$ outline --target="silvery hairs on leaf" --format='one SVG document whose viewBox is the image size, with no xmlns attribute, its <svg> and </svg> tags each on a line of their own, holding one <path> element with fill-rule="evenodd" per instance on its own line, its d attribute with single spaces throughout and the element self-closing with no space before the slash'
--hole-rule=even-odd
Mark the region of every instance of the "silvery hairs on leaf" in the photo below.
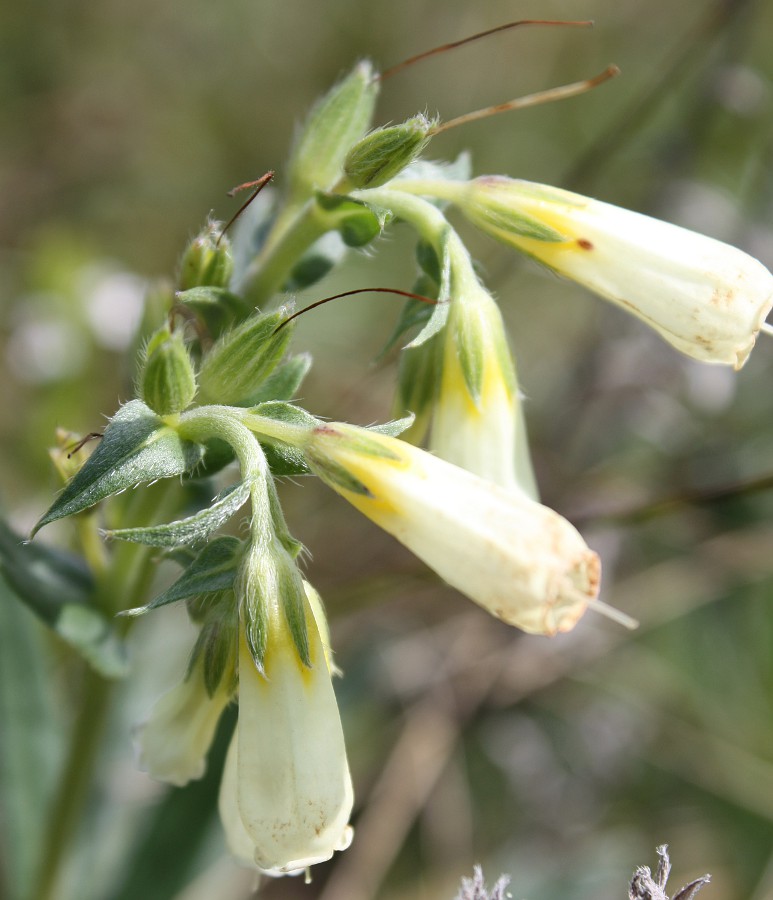
<svg viewBox="0 0 773 900">
<path fill-rule="evenodd" d="M 477 865 L 473 868 L 473 878 L 462 878 L 460 889 L 455 900 L 503 900 L 507 897 L 506 890 L 510 882 L 510 877 L 502 874 L 489 893 L 486 887 L 481 867 Z"/>
<path fill-rule="evenodd" d="M 634 874 L 629 887 L 629 900 L 669 900 L 665 890 L 671 867 L 667 845 L 662 845 L 656 848 L 659 859 L 654 878 L 648 866 L 638 867 Z M 692 900 L 703 885 L 711 881 L 708 874 L 690 882 L 678 891 L 670 900 Z"/>
</svg>

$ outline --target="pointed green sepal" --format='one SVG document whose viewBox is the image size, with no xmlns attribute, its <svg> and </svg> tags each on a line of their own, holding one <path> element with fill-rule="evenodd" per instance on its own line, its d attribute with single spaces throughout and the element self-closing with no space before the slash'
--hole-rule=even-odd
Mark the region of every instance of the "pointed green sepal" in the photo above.
<svg viewBox="0 0 773 900">
<path fill-rule="evenodd" d="M 210 698 L 215 695 L 223 679 L 227 679 L 232 690 L 236 690 L 236 662 L 238 655 L 238 637 L 239 615 L 235 595 L 229 590 L 211 598 L 206 607 L 200 631 L 191 654 L 186 678 L 191 677 L 197 666 L 201 666 L 205 686 Z"/>
<path fill-rule="evenodd" d="M 180 261 L 178 281 L 178 289 L 183 291 L 202 286 L 227 287 L 233 271 L 233 255 L 228 237 L 222 234 L 222 223 L 211 221 L 202 230 L 187 246 Z"/>
<path fill-rule="evenodd" d="M 311 661 L 306 619 L 306 597 L 301 576 L 297 567 L 288 556 L 286 565 L 280 565 L 278 583 L 280 600 L 286 622 L 301 662 L 307 667 L 311 667 Z"/>
<path fill-rule="evenodd" d="M 66 486 L 32 531 L 33 536 L 45 525 L 56 520 L 79 512 L 116 493 L 143 483 L 191 472 L 202 458 L 202 447 L 183 439 L 140 400 L 134 400 L 122 406 L 110 422 L 100 443 L 84 465 Z"/>
<path fill-rule="evenodd" d="M 177 414 L 187 408 L 194 399 L 196 392 L 196 379 L 192 361 L 181 334 L 177 332 L 170 332 L 169 326 L 162 326 L 150 339 L 145 349 L 139 379 L 139 394 L 146 405 L 160 416 Z"/>
<path fill-rule="evenodd" d="M 407 416 L 374 426 L 370 426 L 367 430 L 380 434 L 392 437 L 397 437 L 412 427 L 415 422 L 415 415 L 411 413 Z"/>
<path fill-rule="evenodd" d="M 227 590 L 234 585 L 242 553 L 243 542 L 232 536 L 223 536 L 213 540 L 201 550 L 179 578 L 165 591 L 145 606 L 122 611 L 119 615 L 134 617 L 177 601 L 184 600 L 203 594 Z"/>
<path fill-rule="evenodd" d="M 454 341 L 456 353 L 468 392 L 476 405 L 480 402 L 483 380 L 484 358 L 483 352 L 484 339 L 475 307 L 468 310 L 463 304 L 455 316 L 451 327 L 452 333 L 449 337 Z"/>
<path fill-rule="evenodd" d="M 293 324 L 277 329 L 292 311 L 284 308 L 274 312 L 251 317 L 222 336 L 203 360 L 199 376 L 202 401 L 230 405 L 241 405 L 249 401 L 278 365 L 292 336 Z"/>
<path fill-rule="evenodd" d="M 331 487 L 368 497 L 373 497 L 372 492 L 358 479 L 349 472 L 346 468 L 322 455 L 311 450 L 307 452 L 310 469 Z"/>
<path fill-rule="evenodd" d="M 256 668 L 261 674 L 265 674 L 265 654 L 268 641 L 269 619 L 268 605 L 271 601 L 271 593 L 275 586 L 276 580 L 265 549 L 257 548 L 254 544 L 247 549 L 235 586 L 236 595 L 242 618 L 245 639 Z"/>
<path fill-rule="evenodd" d="M 102 532 L 106 538 L 126 541 L 159 547 L 173 547 L 178 545 L 195 543 L 207 539 L 244 505 L 249 497 L 250 488 L 247 483 L 242 482 L 227 489 L 208 507 L 189 517 L 169 523 L 155 526 L 109 530 Z"/>
<path fill-rule="evenodd" d="M 222 287 L 194 287 L 184 291 L 178 291 L 175 296 L 176 301 L 194 313 L 203 323 L 211 337 L 216 339 L 229 328 L 247 318 L 254 310 L 238 295 Z"/>
<path fill-rule="evenodd" d="M 437 335 L 418 347 L 406 349 L 400 354 L 396 395 L 392 411 L 398 415 L 410 412 L 414 418 L 410 428 L 403 433 L 403 439 L 418 445 L 425 437 L 439 388 L 442 369 L 442 339 Z"/>
<path fill-rule="evenodd" d="M 440 332 L 446 326 L 450 309 L 449 301 L 451 294 L 451 258 L 448 241 L 445 235 L 441 238 L 439 253 L 436 252 L 436 261 L 438 278 L 437 285 L 437 304 L 431 308 L 430 316 L 418 334 L 407 344 L 405 349 L 419 347 Z"/>
</svg>

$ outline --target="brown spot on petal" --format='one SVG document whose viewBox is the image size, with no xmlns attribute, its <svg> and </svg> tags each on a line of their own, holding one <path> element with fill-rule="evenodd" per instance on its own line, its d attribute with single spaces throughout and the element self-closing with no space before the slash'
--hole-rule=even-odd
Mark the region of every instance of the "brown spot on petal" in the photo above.
<svg viewBox="0 0 773 900">
<path fill-rule="evenodd" d="M 577 239 L 577 244 L 580 248 L 585 250 L 590 251 L 594 249 L 594 245 L 589 239 L 582 238 Z"/>
<path fill-rule="evenodd" d="M 718 287 L 714 289 L 711 299 L 711 304 L 718 307 L 726 306 L 730 306 L 734 303 L 735 294 L 734 290 L 730 288 L 723 289 Z"/>
</svg>

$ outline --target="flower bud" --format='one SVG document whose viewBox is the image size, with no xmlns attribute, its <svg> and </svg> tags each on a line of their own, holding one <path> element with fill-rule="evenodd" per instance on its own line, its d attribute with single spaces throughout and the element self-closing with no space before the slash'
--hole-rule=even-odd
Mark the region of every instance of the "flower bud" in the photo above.
<svg viewBox="0 0 773 900">
<path fill-rule="evenodd" d="M 440 388 L 433 415 L 429 449 L 443 459 L 504 487 L 518 487 L 535 499 L 537 491 L 530 459 L 520 398 L 517 388 L 514 363 L 508 347 L 500 311 L 492 297 L 475 281 L 470 279 L 463 290 L 452 299 L 448 323 L 444 333 L 445 345 Z"/>
<path fill-rule="evenodd" d="M 282 358 L 292 334 L 292 325 L 275 331 L 287 315 L 286 307 L 275 312 L 262 315 L 254 315 L 223 335 L 204 358 L 199 374 L 199 383 L 203 402 L 233 405 L 249 404 L 265 380 L 274 370 Z"/>
<path fill-rule="evenodd" d="M 383 127 L 373 131 L 362 138 L 351 148 L 344 162 L 343 169 L 350 188 L 361 189 L 377 187 L 388 182 L 419 157 L 429 142 L 433 124 L 423 115 L 418 115 L 399 125 Z"/>
<path fill-rule="evenodd" d="M 230 242 L 227 236 L 222 234 L 222 223 L 212 221 L 188 244 L 181 259 L 178 280 L 178 290 L 183 291 L 202 286 L 227 287 L 233 271 L 233 256 Z"/>
<path fill-rule="evenodd" d="M 741 367 L 749 356 L 759 330 L 773 304 L 773 276 L 760 262 L 734 247 L 683 228 L 566 191 L 501 177 L 482 177 L 462 186 L 454 200 L 476 226 L 626 309 L 656 329 L 665 340 L 684 353 L 698 360 Z"/>
<path fill-rule="evenodd" d="M 151 337 L 146 348 L 139 381 L 140 396 L 148 406 L 161 416 L 173 415 L 182 411 L 190 405 L 196 393 L 196 380 L 192 362 L 180 332 L 170 332 L 169 327 L 163 326 Z"/>
<path fill-rule="evenodd" d="M 402 543 L 455 588 L 505 622 L 531 633 L 551 635 L 572 629 L 589 605 L 597 606 L 601 563 L 573 526 L 556 512 L 530 499 L 522 490 L 503 488 L 401 441 L 345 424 L 333 423 L 316 428 L 304 449 L 311 468 L 349 502 Z"/>
<path fill-rule="evenodd" d="M 137 728 L 135 735 L 139 758 L 139 766 L 154 778 L 179 786 L 202 777 L 205 770 L 206 756 L 221 714 L 230 700 L 232 684 L 229 679 L 223 679 L 212 697 L 207 691 L 202 665 L 195 665 L 186 677 L 157 701 L 147 721 Z"/>
<path fill-rule="evenodd" d="M 317 189 L 325 190 L 333 186 L 340 176 L 343 162 L 352 144 L 360 138 L 370 124 L 378 91 L 378 85 L 369 62 L 362 61 L 341 81 L 319 100 L 310 113 L 296 144 L 290 164 L 290 204 L 302 202 Z"/>
</svg>

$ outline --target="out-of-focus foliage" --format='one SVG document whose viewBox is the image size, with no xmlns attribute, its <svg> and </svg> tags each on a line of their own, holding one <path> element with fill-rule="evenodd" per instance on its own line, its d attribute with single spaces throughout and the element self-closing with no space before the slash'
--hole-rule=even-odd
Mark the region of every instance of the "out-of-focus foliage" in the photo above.
<svg viewBox="0 0 773 900">
<path fill-rule="evenodd" d="M 337 683 L 360 811 L 351 849 L 320 869 L 312 886 L 286 879 L 265 884 L 261 897 L 449 899 L 477 861 L 490 877 L 510 872 L 513 895 L 539 900 L 621 897 L 632 870 L 667 840 L 680 884 L 711 870 L 706 900 L 764 900 L 773 889 L 773 562 L 773 399 L 773 345 L 761 345 L 741 373 L 700 365 L 676 354 L 639 323 L 478 236 L 470 236 L 513 334 L 540 488 L 545 501 L 578 523 L 604 560 L 607 599 L 643 622 L 633 636 L 588 615 L 573 633 L 548 640 L 518 634 L 462 602 L 387 537 L 363 522 L 320 484 L 284 485 L 283 501 L 295 535 L 314 553 L 308 569 L 327 604 L 342 680 Z M 383 67 L 421 50 L 521 16 L 595 18 L 594 31 L 535 29 L 500 36 L 410 69 L 385 84 L 376 119 L 389 123 L 423 110 L 445 117 L 620 65 L 624 75 L 588 96 L 473 125 L 438 138 L 429 151 L 450 159 L 469 146 L 475 169 L 569 187 L 713 234 L 773 264 L 773 5 L 749 0 L 677 4 L 656 0 L 472 4 L 458 0 L 187 3 L 34 1 L 0 7 L 0 334 L 2 503 L 20 532 L 29 529 L 58 487 L 47 456 L 57 424 L 82 433 L 99 430 L 130 391 L 132 349 L 149 281 L 173 271 L 181 246 L 213 210 L 226 219 L 235 208 L 224 191 L 283 163 L 296 124 L 319 93 L 361 56 Z M 72 896 L 118 900 L 248 896 L 252 878 L 226 860 L 214 812 L 218 764 L 203 782 L 169 793 L 133 768 L 130 733 L 162 686 L 180 678 L 192 637 L 182 615 L 169 609 L 135 629 L 130 652 L 137 676 L 123 686 L 103 757 L 82 762 L 93 786 L 68 873 Z M 45 819 L 74 705 L 92 689 L 75 675 L 65 648 L 40 629 L 0 584 L 0 884 L 11 890 L 35 874 L 23 833 L 59 826 Z M 315 353 L 302 400 L 321 413 L 362 423 L 388 419 L 393 360 L 372 366 L 399 313 L 396 301 L 374 296 L 343 301 L 300 320 L 295 345 Z M 300 295 L 299 304 L 354 286 L 409 287 L 414 276 L 398 235 Z M 767 478 L 755 491 L 716 490 Z M 213 754 L 225 753 L 226 726 Z"/>
</svg>

